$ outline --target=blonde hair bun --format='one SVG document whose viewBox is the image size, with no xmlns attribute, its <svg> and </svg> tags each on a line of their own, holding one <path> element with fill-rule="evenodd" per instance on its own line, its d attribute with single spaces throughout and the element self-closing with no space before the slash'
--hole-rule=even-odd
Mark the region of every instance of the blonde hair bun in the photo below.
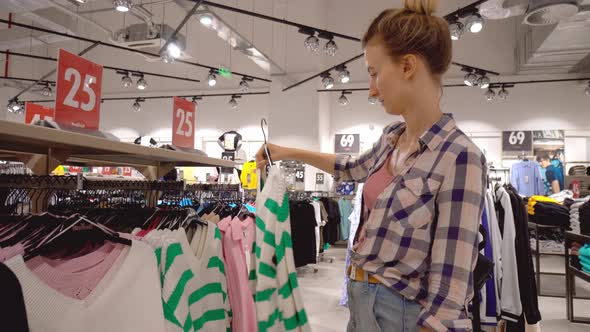
<svg viewBox="0 0 590 332">
<path fill-rule="evenodd" d="M 423 15 L 431 15 L 437 10 L 438 4 L 438 0 L 404 0 L 404 9 Z"/>
</svg>

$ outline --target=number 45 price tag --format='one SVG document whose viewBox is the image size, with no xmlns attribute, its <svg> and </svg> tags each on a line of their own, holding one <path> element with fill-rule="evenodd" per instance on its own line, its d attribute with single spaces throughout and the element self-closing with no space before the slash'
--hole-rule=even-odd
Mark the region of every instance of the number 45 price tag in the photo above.
<svg viewBox="0 0 590 332">
<path fill-rule="evenodd" d="M 174 97 L 173 110 L 173 123 L 172 132 L 173 130 L 172 141 L 173 144 L 180 147 L 194 149 L 195 138 L 194 140 L 195 120 L 196 106 L 191 102 L 183 98 Z"/>
<path fill-rule="evenodd" d="M 55 121 L 62 124 L 96 130 L 99 128 L 102 75 L 102 66 L 94 63 L 60 48 L 58 58 L 58 67 L 56 92 Z"/>
</svg>

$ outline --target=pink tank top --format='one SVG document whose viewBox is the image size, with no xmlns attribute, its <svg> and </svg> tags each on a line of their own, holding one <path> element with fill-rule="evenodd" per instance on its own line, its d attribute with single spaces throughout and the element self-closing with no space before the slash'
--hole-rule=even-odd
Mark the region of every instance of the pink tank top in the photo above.
<svg viewBox="0 0 590 332">
<path fill-rule="evenodd" d="M 367 208 L 370 210 L 374 209 L 378 196 L 385 190 L 394 179 L 394 175 L 390 174 L 388 167 L 390 162 L 391 156 L 390 156 L 377 171 L 368 177 L 363 188 L 363 196 L 366 209 Z"/>
</svg>

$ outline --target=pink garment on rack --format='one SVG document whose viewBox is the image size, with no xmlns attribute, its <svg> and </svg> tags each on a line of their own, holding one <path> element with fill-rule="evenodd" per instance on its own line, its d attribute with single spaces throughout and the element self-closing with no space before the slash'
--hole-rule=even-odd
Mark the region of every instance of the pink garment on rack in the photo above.
<svg viewBox="0 0 590 332">
<path fill-rule="evenodd" d="M 232 327 L 232 332 L 250 332 L 257 331 L 257 326 L 256 315 L 253 297 L 250 291 L 248 281 L 248 273 L 244 249 L 244 245 L 245 239 L 241 221 L 237 217 L 232 220 L 231 217 L 226 217 L 220 221 L 217 225 L 222 234 L 223 252 L 225 261 L 228 295 L 233 314 Z"/>
<path fill-rule="evenodd" d="M 6 261 L 7 260 L 15 256 L 24 254 L 25 249 L 23 244 L 19 243 L 16 244 L 16 245 L 0 249 L 0 262 Z"/>
<path fill-rule="evenodd" d="M 97 286 L 113 266 L 125 248 L 126 246 L 122 244 L 115 244 L 112 246 L 103 246 L 96 251 L 84 256 L 79 257 L 68 261 L 60 262 L 51 259 L 40 257 L 33 258 L 26 262 L 27 267 L 40 279 L 50 287 L 58 291 L 68 297 L 82 300 L 86 298 Z"/>
<path fill-rule="evenodd" d="M 255 238 L 255 220 L 251 217 L 247 217 L 247 218 L 241 221 L 242 228 L 244 235 L 244 237 L 243 246 L 246 257 L 249 257 L 251 252 L 253 243 Z"/>
</svg>

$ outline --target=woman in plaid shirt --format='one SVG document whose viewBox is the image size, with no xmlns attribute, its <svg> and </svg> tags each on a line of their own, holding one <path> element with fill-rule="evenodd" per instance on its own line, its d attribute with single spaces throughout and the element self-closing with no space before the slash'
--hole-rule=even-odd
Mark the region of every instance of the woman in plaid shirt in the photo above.
<svg viewBox="0 0 590 332">
<path fill-rule="evenodd" d="M 433 16 L 437 0 L 406 0 L 404 9 L 386 9 L 373 21 L 363 39 L 366 63 L 370 77 L 370 97 L 378 98 L 387 113 L 403 117 L 405 122 L 394 123 L 386 127 L 381 137 L 370 150 L 358 157 L 320 153 L 267 144 L 270 153 L 275 160 L 299 160 L 333 174 L 337 180 L 352 180 L 365 183 L 363 194 L 363 214 L 352 252 L 352 267 L 348 272 L 350 279 L 348 288 L 350 315 L 348 332 L 396 331 L 468 331 L 472 329 L 466 308 L 473 295 L 473 271 L 477 258 L 478 231 L 484 203 L 486 165 L 484 155 L 456 125 L 452 117 L 441 112 L 439 104 L 442 93 L 441 79 L 451 63 L 452 45 L 448 24 L 443 18 Z M 265 156 L 262 148 L 256 157 L 259 167 L 265 167 Z"/>
</svg>

